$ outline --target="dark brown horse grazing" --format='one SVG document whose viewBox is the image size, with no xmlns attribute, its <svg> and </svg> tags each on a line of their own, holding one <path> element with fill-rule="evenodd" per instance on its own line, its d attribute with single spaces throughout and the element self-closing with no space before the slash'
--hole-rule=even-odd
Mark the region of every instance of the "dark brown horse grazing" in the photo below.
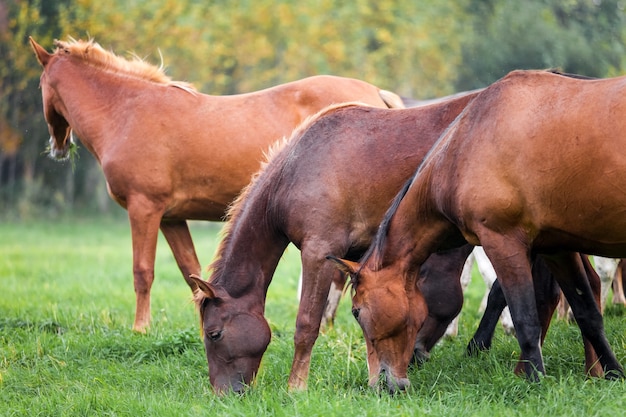
<svg viewBox="0 0 626 417">
<path fill-rule="evenodd" d="M 419 323 L 423 318 L 422 309 L 407 307 L 423 303 L 415 284 L 420 267 L 432 253 L 469 243 L 482 245 L 491 260 L 507 300 L 516 329 L 525 373 L 533 380 L 545 372 L 540 346 L 541 326 L 535 301 L 530 258 L 533 253 L 543 253 L 547 262 L 563 272 L 556 279 L 571 305 L 582 334 L 591 342 L 608 377 L 624 377 L 624 372 L 606 340 L 601 313 L 594 299 L 579 255 L 572 251 L 615 257 L 626 256 L 626 195 L 614 191 L 626 175 L 626 155 L 618 150 L 626 148 L 626 78 L 599 80 L 580 80 L 538 71 L 515 71 L 483 91 L 441 137 L 409 183 L 399 194 L 386 215 L 373 244 L 360 264 L 345 262 L 355 284 L 354 307 L 367 313 L 360 323 L 367 336 L 391 344 L 396 343 L 403 349 L 416 331 L 414 327 L 396 325 L 403 322 Z M 393 364 L 392 379 L 402 378 L 411 357 L 409 353 L 381 349 L 376 352 L 384 360 L 383 365 Z M 396 291 L 391 297 L 385 290 Z M 359 304 L 368 299 L 370 305 Z"/>
<path fill-rule="evenodd" d="M 259 168 L 265 150 L 275 141 L 289 134 L 305 118 L 334 103 L 357 101 L 380 107 L 403 107 L 399 97 L 360 80 L 328 76 L 313 77 L 253 93 L 230 96 L 211 96 L 198 93 L 188 84 L 172 81 L 158 68 L 139 60 L 129 61 L 104 50 L 92 41 L 55 42 L 56 50 L 51 55 L 31 38 L 31 44 L 43 69 L 41 79 L 44 113 L 50 132 L 50 156 L 59 159 L 67 157 L 73 130 L 102 166 L 110 196 L 128 211 L 132 235 L 134 284 L 136 296 L 135 330 L 144 330 L 150 323 L 150 291 L 154 277 L 155 252 L 159 227 L 166 238 L 184 278 L 193 289 L 195 284 L 187 278 L 192 274 L 200 274 L 201 270 L 186 221 L 187 219 L 221 221 L 227 207 Z"/>
<path fill-rule="evenodd" d="M 240 391 L 251 382 L 270 339 L 270 333 L 264 314 L 266 292 L 278 262 L 290 241 L 302 251 L 303 285 L 295 332 L 295 351 L 289 382 L 290 389 L 306 388 L 312 349 L 316 339 L 331 280 L 339 273 L 324 257 L 329 253 L 338 253 L 355 260 L 367 249 L 381 219 L 392 198 L 419 164 L 437 138 L 476 93 L 424 107 L 401 110 L 386 110 L 349 105 L 329 109 L 299 128 L 290 140 L 240 196 L 234 205 L 208 282 L 198 280 L 198 297 L 211 383 L 217 392 L 229 390 Z M 458 288 L 456 305 L 447 304 L 440 306 L 451 311 L 440 313 L 451 320 L 460 310 L 463 298 L 458 277 L 468 252 L 460 260 L 456 280 Z"/>
</svg>

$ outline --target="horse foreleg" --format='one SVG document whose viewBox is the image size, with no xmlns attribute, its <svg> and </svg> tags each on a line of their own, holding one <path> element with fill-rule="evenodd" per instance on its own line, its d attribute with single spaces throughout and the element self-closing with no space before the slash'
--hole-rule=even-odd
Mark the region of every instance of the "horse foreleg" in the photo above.
<svg viewBox="0 0 626 417">
<path fill-rule="evenodd" d="M 148 204 L 146 201 L 138 202 L 133 206 L 129 200 L 128 211 L 132 237 L 134 287 L 136 295 L 136 307 L 135 318 L 133 329 L 137 331 L 144 332 L 149 325 L 151 316 L 150 305 L 150 294 L 151 288 L 154 278 L 154 267 L 159 225 L 161 214 L 160 212 L 146 212 L 145 208 Z"/>
<path fill-rule="evenodd" d="M 294 356 L 288 383 L 289 390 L 301 390 L 306 389 L 310 366 L 311 355 L 314 344 L 319 334 L 320 324 L 325 307 L 333 275 L 337 271 L 330 262 L 325 262 L 325 253 L 332 253 L 332 251 L 310 253 L 305 246 L 301 249 L 302 267 L 302 293 L 296 320 L 296 327 L 294 337 Z"/>
<path fill-rule="evenodd" d="M 337 272 L 333 278 L 327 299 L 320 327 L 322 331 L 333 327 L 339 303 L 343 294 L 346 281 L 344 276 L 338 272 Z M 297 300 L 301 301 L 303 275 L 301 270 L 298 283 L 297 292 Z"/>
<path fill-rule="evenodd" d="M 515 327 L 517 337 L 521 352 L 521 361 L 523 365 L 523 371 L 530 380 L 537 381 L 540 374 L 546 374 L 541 349 L 541 335 L 542 329 L 538 315 L 528 249 L 513 232 L 510 236 L 493 233 L 486 229 L 479 236 L 485 251 L 492 263 L 507 301 Z"/>
<path fill-rule="evenodd" d="M 481 303 L 479 311 L 484 312 L 486 308 L 489 293 L 493 284 L 497 279 L 497 275 L 489 259 L 485 253 L 482 247 L 476 247 L 474 251 L 477 267 L 486 285 L 487 289 Z M 505 306 L 500 315 L 500 320 L 502 324 L 505 334 L 514 336 L 515 332 L 509 309 Z"/>
<path fill-rule="evenodd" d="M 561 290 L 553 273 L 542 256 L 538 256 L 535 260 L 532 267 L 533 279 L 538 313 L 542 329 L 541 344 L 543 345 L 546 336 L 554 313 L 561 300 Z"/>
<path fill-rule="evenodd" d="M 160 228 L 168 243 L 176 260 L 178 266 L 185 280 L 193 292 L 196 288 L 196 284 L 189 277 L 193 274 L 201 276 L 201 267 L 199 262 L 197 256 L 189 229 L 186 220 L 180 220 L 174 221 L 166 220 L 162 220 L 160 224 Z"/>
<path fill-rule="evenodd" d="M 346 282 L 346 277 L 337 270 L 333 276 L 332 283 L 330 287 L 322 319 L 321 326 L 322 329 L 328 329 L 333 327 L 339 303 L 343 294 Z"/>
<path fill-rule="evenodd" d="M 538 258 L 533 264 L 532 271 L 534 288 L 539 320 L 542 328 L 541 339 L 541 345 L 542 345 L 548 330 L 554 311 L 559 303 L 561 292 L 556 281 L 542 258 Z M 490 291 L 486 309 L 476 332 L 468 344 L 467 349 L 469 355 L 473 354 L 480 350 L 487 350 L 490 348 L 498 316 L 507 304 L 499 282 L 496 279 Z M 516 373 L 522 372 L 521 363 L 517 364 Z"/>
<path fill-rule="evenodd" d="M 484 312 L 478 327 L 475 333 L 466 348 L 469 355 L 474 355 L 479 351 L 489 350 L 491 346 L 494 332 L 501 314 L 504 309 L 507 305 L 502 289 L 498 280 L 495 280 L 488 294 L 488 298 Z"/>
</svg>

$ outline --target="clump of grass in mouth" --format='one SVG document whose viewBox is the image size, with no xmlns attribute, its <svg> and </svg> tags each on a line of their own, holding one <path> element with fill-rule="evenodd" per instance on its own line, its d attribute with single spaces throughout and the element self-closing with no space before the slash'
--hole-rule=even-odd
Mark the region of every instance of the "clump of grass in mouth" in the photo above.
<svg viewBox="0 0 626 417">
<path fill-rule="evenodd" d="M 80 156 L 78 152 L 79 147 L 74 141 L 70 142 L 68 156 L 66 159 L 69 159 L 73 173 L 75 171 L 76 163 Z M 50 154 L 52 149 L 50 144 L 48 144 L 45 149 L 43 153 L 44 154 Z"/>
<path fill-rule="evenodd" d="M 69 146 L 69 158 L 71 166 L 73 172 L 75 171 L 76 163 L 80 156 L 78 152 L 79 147 L 76 143 L 72 141 Z"/>
</svg>

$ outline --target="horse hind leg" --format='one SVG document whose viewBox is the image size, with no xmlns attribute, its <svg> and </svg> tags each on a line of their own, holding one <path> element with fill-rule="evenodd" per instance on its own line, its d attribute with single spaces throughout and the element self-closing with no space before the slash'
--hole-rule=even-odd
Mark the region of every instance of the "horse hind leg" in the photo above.
<svg viewBox="0 0 626 417">
<path fill-rule="evenodd" d="M 597 355 L 607 378 L 624 377 L 624 372 L 610 347 L 605 334 L 602 316 L 600 309 L 600 280 L 586 258 L 582 258 L 578 253 L 564 253 L 544 258 L 550 263 L 561 288 L 570 305 L 584 340 L 586 356 L 586 366 L 592 375 L 598 373 L 590 362 Z"/>
<path fill-rule="evenodd" d="M 626 274 L 624 274 L 624 270 L 626 267 L 626 262 L 624 259 L 620 259 L 618 266 L 616 270 L 615 275 L 612 286 L 613 290 L 613 304 L 620 304 L 626 306 L 626 293 L 624 289 L 624 279 L 626 278 Z"/>
<path fill-rule="evenodd" d="M 519 240 L 518 234 L 514 233 L 510 236 L 492 232 L 484 229 L 479 236 L 487 255 L 491 261 L 498 277 L 507 301 L 515 327 L 517 337 L 521 352 L 521 361 L 523 365 L 523 371 L 530 380 L 537 381 L 540 374 L 545 374 L 545 369 L 540 345 L 542 329 L 537 310 L 528 247 Z"/>
<path fill-rule="evenodd" d="M 343 294 L 346 282 L 345 276 L 337 270 L 333 277 L 332 283 L 330 287 L 321 323 L 322 332 L 333 327 L 339 304 Z"/>
<path fill-rule="evenodd" d="M 559 296 L 559 303 L 557 307 L 557 318 L 566 322 L 567 322 L 572 318 L 569 304 L 563 293 L 561 292 Z"/>
<path fill-rule="evenodd" d="M 619 268 L 618 264 L 619 260 L 617 259 L 598 256 L 593 256 L 595 266 L 595 270 L 599 277 L 601 284 L 601 294 L 600 303 L 601 312 L 604 312 L 605 305 L 608 301 L 608 294 L 615 276 L 618 272 Z"/>
<path fill-rule="evenodd" d="M 196 288 L 196 284 L 189 278 L 191 274 L 201 276 L 201 268 L 186 220 L 175 220 L 177 221 L 162 220 L 160 224 L 160 228 L 168 243 L 184 279 L 193 292 Z"/>
</svg>

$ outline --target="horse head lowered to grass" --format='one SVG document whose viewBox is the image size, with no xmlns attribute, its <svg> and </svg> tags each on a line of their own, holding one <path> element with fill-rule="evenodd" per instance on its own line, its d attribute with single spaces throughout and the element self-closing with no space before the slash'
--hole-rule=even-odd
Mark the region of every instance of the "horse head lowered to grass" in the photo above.
<svg viewBox="0 0 626 417">
<path fill-rule="evenodd" d="M 295 330 L 295 350 L 289 381 L 290 389 L 306 388 L 312 348 L 316 340 L 331 281 L 341 281 L 343 277 L 325 257 L 329 252 L 357 260 L 367 249 L 392 198 L 418 166 L 438 137 L 464 108 L 480 92 L 474 91 L 438 101 L 425 107 L 402 110 L 383 110 L 351 105 L 341 105 L 326 110 L 299 128 L 281 150 L 276 153 L 233 205 L 209 280 L 196 279 L 199 290 L 196 295 L 202 323 L 211 383 L 217 392 L 232 390 L 240 392 L 252 381 L 270 338 L 264 314 L 265 297 L 277 264 L 289 242 L 293 242 L 301 251 L 303 270 L 303 290 Z M 459 277 L 471 245 L 442 254 L 435 254 L 422 266 L 420 287 L 428 305 L 428 317 L 415 322 L 415 354 L 427 354 L 443 334 L 448 324 L 460 311 L 463 301 Z M 402 389 L 409 380 L 397 380 L 389 373 L 386 378 L 391 389 Z M 370 367 L 370 384 L 376 384 L 379 374 L 377 364 Z M 376 359 L 375 355 L 368 348 L 368 359 Z M 242 336 L 246 341 L 246 347 L 239 346 Z"/>
<path fill-rule="evenodd" d="M 55 52 L 49 53 L 31 38 L 31 45 L 43 70 L 40 81 L 44 114 L 50 133 L 50 157 L 63 160 L 71 153 L 73 131 L 101 165 L 110 196 L 128 211 L 132 237 L 134 286 L 136 294 L 136 310 L 133 329 L 144 330 L 150 323 L 150 292 L 154 277 L 154 263 L 159 228 L 165 236 L 184 278 L 192 289 L 196 287 L 189 275 L 202 273 L 186 220 L 221 221 L 228 206 L 259 168 L 265 152 L 273 142 L 289 135 L 300 122 L 330 104 L 357 101 L 377 107 L 403 107 L 401 99 L 396 95 L 359 80 L 330 76 L 316 76 L 251 93 L 228 96 L 211 96 L 199 93 L 189 84 L 172 80 L 159 68 L 138 59 L 128 60 L 106 51 L 93 41 L 55 41 Z"/>
<path fill-rule="evenodd" d="M 359 263 L 343 262 L 341 267 L 351 273 L 356 300 L 371 299 L 371 303 L 360 310 L 371 320 L 420 322 L 423 318 L 422 309 L 410 309 L 408 305 L 423 303 L 414 289 L 421 265 L 434 253 L 470 243 L 482 246 L 492 262 L 512 315 L 520 347 L 524 373 L 534 380 L 545 372 L 540 344 L 541 328 L 531 274 L 531 260 L 534 254 L 542 254 L 547 263 L 562 271 L 556 278 L 571 306 L 582 334 L 594 348 L 607 377 L 623 377 L 624 372 L 606 340 L 601 314 L 592 294 L 583 262 L 577 252 L 624 258 L 626 254 L 626 194 L 614 191 L 626 176 L 626 153 L 615 151 L 626 148 L 626 78 L 582 80 L 541 71 L 515 71 L 487 88 L 473 100 L 439 140 L 389 209 L 368 252 Z M 391 335 L 380 321 L 377 328 L 360 320 L 362 329 L 377 340 L 394 338 L 402 348 L 411 329 L 400 329 Z M 375 354 L 387 356 L 388 360 L 408 367 L 410 356 L 390 350 L 377 350 Z M 397 297 L 385 292 L 405 288 L 401 298 L 410 300 L 394 310 L 387 308 L 391 304 L 400 305 Z M 368 293 L 374 291 L 381 296 L 368 298 Z"/>
<path fill-rule="evenodd" d="M 266 293 L 280 258 L 290 241 L 301 250 L 303 284 L 294 337 L 295 349 L 289 381 L 290 389 L 306 388 L 312 349 L 319 332 L 320 324 L 331 282 L 341 274 L 324 257 L 330 252 L 357 260 L 367 248 L 392 198 L 419 164 L 438 137 L 477 93 L 473 93 L 420 108 L 389 110 L 352 105 L 340 105 L 326 110 L 297 129 L 281 150 L 275 154 L 233 205 L 208 281 L 197 279 L 197 299 L 202 322 L 211 383 L 217 392 L 242 391 L 252 380 L 270 338 L 264 313 Z M 460 310 L 463 301 L 458 277 L 468 252 L 459 259 L 456 275 L 457 292 L 452 285 L 450 298 L 457 302 L 433 307 L 430 311 L 452 319 Z M 246 341 L 246 351 L 239 345 L 243 337 Z"/>
</svg>

